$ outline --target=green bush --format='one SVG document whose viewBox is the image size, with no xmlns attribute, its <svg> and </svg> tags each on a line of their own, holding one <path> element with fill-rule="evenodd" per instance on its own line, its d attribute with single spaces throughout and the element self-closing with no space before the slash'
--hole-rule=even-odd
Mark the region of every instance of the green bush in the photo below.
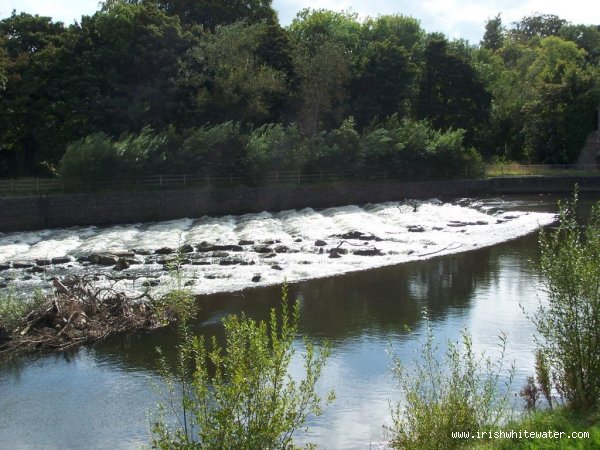
<svg viewBox="0 0 600 450">
<path fill-rule="evenodd" d="M 252 131 L 249 136 L 246 148 L 246 165 L 248 173 L 252 180 L 260 180 L 265 172 L 281 170 L 301 170 L 304 166 L 306 162 L 306 156 L 303 152 L 302 138 L 299 127 L 295 125 L 291 125 L 286 127 L 280 124 L 266 124 Z"/>
<path fill-rule="evenodd" d="M 538 345 L 546 360 L 557 391 L 571 407 L 582 411 L 598 407 L 600 398 L 600 201 L 592 208 L 587 225 L 579 224 L 576 213 L 577 191 L 572 201 L 559 204 L 559 225 L 556 230 L 540 233 L 541 252 L 540 269 L 543 276 L 543 289 L 547 296 L 547 302 L 540 302 L 539 308 L 531 318 L 539 334 Z"/>
<path fill-rule="evenodd" d="M 470 335 L 466 331 L 462 331 L 462 342 L 449 342 L 444 358 L 438 359 L 437 354 L 439 350 L 428 321 L 426 339 L 423 346 L 422 359 L 415 361 L 415 368 L 409 371 L 398 358 L 395 359 L 394 373 L 398 380 L 404 400 L 400 401 L 392 412 L 393 416 L 393 425 L 389 430 L 392 434 L 392 445 L 396 448 L 406 450 L 449 450 L 463 447 L 470 440 L 453 438 L 452 432 L 475 432 L 499 425 L 507 416 L 508 386 L 512 380 L 513 369 L 506 370 L 508 377 L 507 388 L 503 395 L 499 391 L 500 376 L 504 373 L 505 336 L 500 336 L 501 356 L 494 361 L 487 357 L 475 353 Z"/>
<path fill-rule="evenodd" d="M 223 320 L 225 331 L 225 348 L 219 346 L 215 337 L 207 347 L 202 337 L 191 337 L 186 327 L 182 328 L 183 343 L 178 347 L 179 360 L 176 371 L 171 370 L 163 358 L 161 365 L 163 375 L 169 387 L 172 409 L 179 419 L 180 426 L 173 429 L 169 427 L 165 418 L 166 408 L 162 407 L 161 416 L 153 427 L 153 447 L 162 449 L 185 448 L 251 450 L 293 448 L 293 433 L 304 425 L 309 415 L 320 415 L 322 399 L 316 394 L 316 385 L 329 352 L 327 345 L 317 354 L 313 346 L 306 341 L 304 358 L 305 376 L 301 381 L 293 380 L 288 371 L 294 351 L 293 344 L 298 328 L 300 309 L 298 302 L 290 309 L 284 287 L 280 314 L 272 308 L 269 322 L 258 322 L 245 316 L 230 316 Z"/>
<path fill-rule="evenodd" d="M 207 126 L 196 129 L 183 141 L 180 155 L 178 155 L 182 171 L 186 173 L 217 174 L 224 174 L 242 171 L 247 137 L 242 131 L 239 124 L 231 122 L 226 122 L 215 126 Z"/>
<path fill-rule="evenodd" d="M 115 174 L 115 169 L 120 166 L 120 160 L 119 151 L 111 138 L 107 135 L 103 133 L 96 133 L 69 144 L 59 164 L 59 175 L 64 178 L 86 180 L 93 179 L 112 178 Z"/>
<path fill-rule="evenodd" d="M 10 292 L 0 295 L 0 329 L 4 328 L 9 333 L 13 332 L 23 325 L 25 319 L 29 313 L 42 305 L 45 300 L 41 294 L 35 293 L 33 297 L 26 297 L 18 296 L 12 292 Z"/>
</svg>

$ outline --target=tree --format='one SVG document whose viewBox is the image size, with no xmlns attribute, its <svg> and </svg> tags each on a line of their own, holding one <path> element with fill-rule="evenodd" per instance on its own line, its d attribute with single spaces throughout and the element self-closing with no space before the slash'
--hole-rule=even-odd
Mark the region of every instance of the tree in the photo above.
<svg viewBox="0 0 600 450">
<path fill-rule="evenodd" d="M 563 26 L 567 25 L 567 21 L 555 15 L 549 14 L 542 14 L 540 15 L 526 16 L 518 22 L 513 23 L 513 28 L 511 31 L 511 35 L 515 38 L 522 41 L 528 41 L 534 38 L 542 38 L 552 36 L 557 36 Z"/>
<path fill-rule="evenodd" d="M 485 32 L 481 44 L 482 47 L 490 50 L 495 51 L 501 48 L 503 44 L 504 38 L 505 29 L 502 25 L 501 14 L 497 14 L 494 18 L 488 20 L 485 27 Z"/>
<path fill-rule="evenodd" d="M 11 173 L 27 174 L 34 173 L 44 173 L 43 163 L 46 158 L 37 151 L 44 146 L 48 148 L 63 144 L 61 133 L 62 129 L 63 105 L 58 99 L 60 93 L 54 82 L 62 71 L 56 56 L 64 44 L 66 32 L 62 23 L 53 23 L 51 18 L 13 12 L 10 17 L 0 21 L 0 43 L 4 45 L 0 53 L 0 68 L 4 65 L 4 76 L 0 75 L 4 80 L 5 89 L 0 97 L 0 175 Z"/>
<path fill-rule="evenodd" d="M 598 95 L 597 69 L 585 63 L 585 52 L 577 47 L 575 43 L 553 36 L 541 39 L 540 45 L 536 50 L 536 58 L 529 67 L 526 78 L 532 88 L 532 94 L 523 106 L 524 120 L 522 130 L 526 151 L 531 161 L 550 163 L 571 163 L 575 161 L 590 131 L 594 129 L 594 117 L 595 107 L 600 99 Z"/>
<path fill-rule="evenodd" d="M 267 64 L 261 59 L 259 52 L 264 50 L 265 35 L 269 30 L 267 25 L 263 24 L 248 25 L 241 22 L 233 25 L 218 27 L 214 34 L 206 35 L 199 44 L 188 52 L 178 83 L 185 83 L 196 91 L 197 107 L 206 111 L 205 117 L 210 120 L 232 120 L 240 122 L 262 123 L 276 115 L 273 110 L 275 106 L 281 103 L 281 97 L 287 93 L 287 86 L 285 73 Z M 286 66 L 286 61 L 277 60 L 274 53 L 264 55 L 280 66 Z"/>
<path fill-rule="evenodd" d="M 189 27 L 199 25 L 213 31 L 220 25 L 229 25 L 241 21 L 249 23 L 275 23 L 277 18 L 276 12 L 272 8 L 272 0 L 228 0 L 224 1 L 214 0 L 105 0 L 103 4 L 103 9 L 108 10 L 120 4 L 143 4 L 156 6 L 169 15 L 178 17 L 182 23 Z"/>
<path fill-rule="evenodd" d="M 416 108 L 417 117 L 430 120 L 435 127 L 443 129 L 454 128 L 463 128 L 466 132 L 465 140 L 468 145 L 473 145 L 476 139 L 476 132 L 488 121 L 491 104 L 491 96 L 479 78 L 477 73 L 467 60 L 448 50 L 448 44 L 444 37 L 432 35 L 427 44 L 422 78 L 420 84 L 420 90 Z"/>
<path fill-rule="evenodd" d="M 258 322 L 245 316 L 230 316 L 223 320 L 225 332 L 225 348 L 221 348 L 214 337 L 208 350 L 202 338 L 189 336 L 189 330 L 183 326 L 184 341 L 179 347 L 179 375 L 175 376 L 163 359 L 163 373 L 170 386 L 183 382 L 184 392 L 181 401 L 181 427 L 171 431 L 163 418 L 153 426 L 153 446 L 159 448 L 238 449 L 242 450 L 294 448 L 293 439 L 294 432 L 304 425 L 309 415 L 320 415 L 322 399 L 316 394 L 316 385 L 328 354 L 326 347 L 316 354 L 313 346 L 305 340 L 304 368 L 306 377 L 300 381 L 294 380 L 287 371 L 294 353 L 293 342 L 298 329 L 300 307 L 297 301 L 292 308 L 288 305 L 287 292 L 284 287 L 280 313 L 273 308 L 268 322 Z"/>
<path fill-rule="evenodd" d="M 411 55 L 405 48 L 396 44 L 391 39 L 386 41 L 369 43 L 360 62 L 356 77 L 352 82 L 352 109 L 360 126 L 365 126 L 375 118 L 385 118 L 395 113 L 408 114 L 414 94 L 415 82 L 417 74 L 417 67 L 411 60 Z"/>
<path fill-rule="evenodd" d="M 572 201 L 559 204 L 559 225 L 556 230 L 540 234 L 541 257 L 540 270 L 543 276 L 543 288 L 548 300 L 542 303 L 531 318 L 539 334 L 538 345 L 548 365 L 557 390 L 570 406 L 579 410 L 591 410 L 600 404 L 600 335 L 598 331 L 600 324 L 600 266 L 598 262 L 600 255 L 600 202 L 593 206 L 587 223 L 583 225 L 577 220 L 577 190 Z"/>
</svg>

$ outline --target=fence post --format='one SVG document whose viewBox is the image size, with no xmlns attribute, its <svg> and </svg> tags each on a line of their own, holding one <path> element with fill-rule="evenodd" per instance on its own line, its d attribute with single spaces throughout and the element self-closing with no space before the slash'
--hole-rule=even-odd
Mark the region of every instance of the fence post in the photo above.
<svg viewBox="0 0 600 450">
<path fill-rule="evenodd" d="M 161 186 L 162 188 L 163 184 L 163 176 L 161 175 L 159 175 L 159 186 Z"/>
</svg>

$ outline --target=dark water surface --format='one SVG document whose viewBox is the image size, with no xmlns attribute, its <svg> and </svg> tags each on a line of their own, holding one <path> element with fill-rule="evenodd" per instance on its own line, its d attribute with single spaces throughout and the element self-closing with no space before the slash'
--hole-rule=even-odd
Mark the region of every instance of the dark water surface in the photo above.
<svg viewBox="0 0 600 450">
<path fill-rule="evenodd" d="M 516 376 L 512 389 L 518 392 L 528 374 L 533 373 L 532 327 L 521 311 L 520 304 L 530 311 L 537 305 L 540 280 L 532 264 L 538 258 L 537 233 L 513 241 L 474 251 L 325 279 L 308 281 L 290 287 L 290 293 L 302 301 L 301 333 L 317 344 L 324 339 L 330 340 L 332 351 L 320 384 L 323 392 L 334 388 L 337 399 L 321 417 L 311 422 L 310 435 L 298 434 L 298 443 L 315 442 L 319 448 L 340 449 L 368 449 L 369 443 L 383 439 L 382 425 L 390 423 L 389 401 L 395 402 L 400 396 L 390 370 L 389 346 L 408 363 L 421 352 L 423 330 L 422 307 L 428 307 L 436 338 L 441 342 L 458 338 L 464 326 L 472 333 L 475 350 L 493 356 L 498 354 L 498 335 L 504 331 L 508 336 L 507 363 L 515 361 Z M 149 413 L 162 398 L 156 367 L 156 345 L 170 350 L 175 342 L 173 330 L 122 336 L 69 354 L 24 358 L 0 367 L 0 449 L 108 448 L 138 448 L 149 443 Z M 221 333 L 219 318 L 242 310 L 252 317 L 266 318 L 270 308 L 279 304 L 279 288 L 262 288 L 234 294 L 221 294 L 203 298 L 195 330 L 208 336 Z M 507 198 L 504 210 L 556 211 L 554 196 Z M 292 373 L 301 373 L 301 360 L 299 352 L 293 362 Z M 593 199 L 586 196 L 585 203 L 589 205 Z"/>
</svg>

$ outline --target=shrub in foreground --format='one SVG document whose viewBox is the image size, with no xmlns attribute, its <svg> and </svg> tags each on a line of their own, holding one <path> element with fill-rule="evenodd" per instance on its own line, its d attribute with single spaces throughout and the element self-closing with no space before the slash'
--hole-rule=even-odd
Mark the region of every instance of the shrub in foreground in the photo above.
<svg viewBox="0 0 600 450">
<path fill-rule="evenodd" d="M 161 363 L 163 375 L 169 387 L 171 410 L 179 418 L 179 426 L 169 427 L 166 417 L 167 407 L 161 406 L 161 417 L 153 426 L 153 447 L 163 449 L 184 448 L 213 449 L 294 449 L 293 432 L 304 426 L 308 416 L 321 414 L 322 401 L 316 392 L 316 385 L 328 354 L 327 346 L 318 352 L 305 340 L 304 377 L 301 381 L 293 380 L 288 371 L 294 351 L 293 342 L 298 329 L 300 308 L 297 302 L 290 309 L 285 288 L 280 313 L 272 308 L 269 322 L 256 321 L 245 316 L 230 316 L 223 320 L 225 332 L 225 348 L 221 347 L 214 337 L 208 347 L 202 337 L 192 337 L 184 325 L 181 330 L 183 339 L 178 348 L 179 359 L 176 371 L 170 370 L 164 358 Z"/>
<path fill-rule="evenodd" d="M 479 430 L 489 429 L 498 425 L 505 420 L 508 413 L 508 387 L 512 381 L 513 369 L 504 369 L 505 340 L 504 334 L 500 336 L 501 353 L 497 360 L 476 353 L 473 348 L 472 338 L 466 331 L 462 331 L 462 342 L 449 342 L 443 359 L 438 358 L 438 346 L 435 342 L 431 326 L 427 322 L 427 334 L 422 353 L 422 359 L 414 361 L 415 366 L 413 370 L 408 370 L 397 357 L 393 368 L 404 399 L 398 403 L 392 412 L 393 424 L 389 429 L 392 435 L 391 445 L 395 448 L 406 450 L 450 450 L 464 447 L 470 440 L 454 438 L 452 432 L 468 432 L 475 433 Z M 503 374 L 507 375 L 506 388 L 503 394 L 499 392 L 500 379 Z"/>
</svg>

